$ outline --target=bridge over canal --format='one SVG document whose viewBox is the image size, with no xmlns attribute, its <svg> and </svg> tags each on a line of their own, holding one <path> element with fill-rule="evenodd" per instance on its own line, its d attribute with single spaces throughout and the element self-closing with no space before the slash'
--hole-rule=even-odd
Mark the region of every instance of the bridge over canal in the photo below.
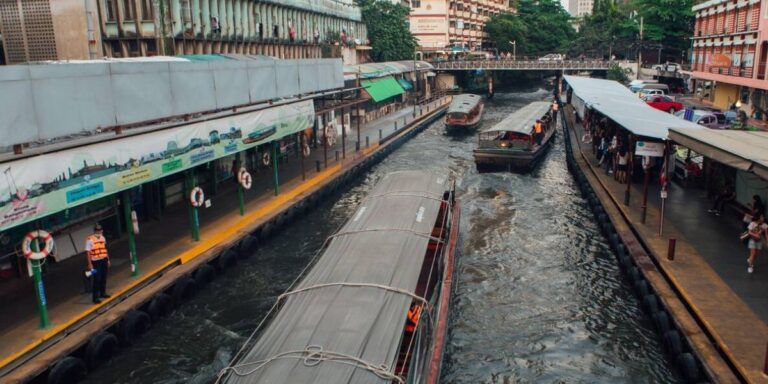
<svg viewBox="0 0 768 384">
<path fill-rule="evenodd" d="M 524 70 L 574 70 L 579 71 L 606 70 L 610 68 L 612 64 L 617 63 L 624 67 L 637 67 L 631 62 L 621 62 L 601 60 L 572 60 L 550 61 L 528 60 L 471 60 L 467 61 L 436 61 L 430 62 L 436 70 L 444 70 L 448 71 L 459 70 L 513 70 L 517 71 Z"/>
</svg>

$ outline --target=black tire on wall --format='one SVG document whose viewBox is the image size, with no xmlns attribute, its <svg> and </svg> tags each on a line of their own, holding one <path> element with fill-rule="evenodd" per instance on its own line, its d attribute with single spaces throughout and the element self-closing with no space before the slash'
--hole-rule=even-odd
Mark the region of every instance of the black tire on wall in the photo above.
<svg viewBox="0 0 768 384">
<path fill-rule="evenodd" d="M 685 380 L 692 383 L 698 382 L 700 375 L 700 371 L 696 360 L 691 353 L 683 353 L 678 355 L 676 359 L 676 365 L 679 371 Z"/>
<path fill-rule="evenodd" d="M 652 318 L 655 326 L 657 330 L 660 335 L 664 335 L 668 331 L 672 329 L 672 325 L 670 321 L 669 317 L 666 311 L 661 310 L 654 314 Z"/>
<path fill-rule="evenodd" d="M 132 310 L 125 314 L 125 315 L 121 320 L 118 327 L 120 339 L 125 345 L 130 345 L 141 337 L 151 327 L 151 318 L 147 313 L 139 310 Z"/>
<path fill-rule="evenodd" d="M 76 357 L 68 356 L 58 361 L 51 369 L 47 377 L 47 383 L 52 384 L 67 384 L 76 383 L 84 379 L 87 375 L 88 371 L 85 362 L 81 359 Z"/>
<path fill-rule="evenodd" d="M 681 338 L 679 332 L 676 330 L 670 330 L 665 333 L 662 338 L 664 347 L 667 352 L 671 357 L 675 357 L 683 352 L 683 346 Z"/>
<path fill-rule="evenodd" d="M 246 259 L 256 252 L 258 248 L 258 240 L 255 236 L 248 235 L 241 240 L 239 246 L 238 257 L 242 259 Z"/>
<path fill-rule="evenodd" d="M 86 364 L 89 369 L 93 370 L 110 361 L 119 347 L 118 339 L 114 334 L 107 332 L 100 332 L 91 338 L 86 346 L 84 355 Z"/>
<path fill-rule="evenodd" d="M 198 286 L 206 285 L 211 282 L 215 279 L 216 273 L 215 268 L 207 264 L 202 264 L 198 269 L 194 271 L 193 275 L 193 279 L 194 279 Z"/>
<path fill-rule="evenodd" d="M 166 316 L 172 312 L 173 308 L 173 298 L 169 295 L 165 293 L 159 293 L 151 299 L 146 308 L 147 313 L 149 314 L 152 321 L 157 321 L 161 318 Z"/>
<path fill-rule="evenodd" d="M 179 279 L 174 285 L 171 291 L 175 303 L 180 303 L 187 300 L 191 298 L 196 294 L 197 288 L 195 280 L 190 277 L 186 276 Z"/>
</svg>

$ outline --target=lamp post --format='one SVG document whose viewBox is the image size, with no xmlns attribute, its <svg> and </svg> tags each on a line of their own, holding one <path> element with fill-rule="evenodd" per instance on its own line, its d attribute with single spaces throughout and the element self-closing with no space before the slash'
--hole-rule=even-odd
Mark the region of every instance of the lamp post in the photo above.
<svg viewBox="0 0 768 384">
<path fill-rule="evenodd" d="M 513 47 L 513 61 L 517 60 L 516 59 L 516 40 L 514 41 L 509 41 L 509 42 Z"/>
</svg>

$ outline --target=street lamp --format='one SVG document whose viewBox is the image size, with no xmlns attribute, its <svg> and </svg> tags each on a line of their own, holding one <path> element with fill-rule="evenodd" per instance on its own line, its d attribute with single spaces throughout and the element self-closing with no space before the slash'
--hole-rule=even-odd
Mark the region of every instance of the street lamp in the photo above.
<svg viewBox="0 0 768 384">
<path fill-rule="evenodd" d="M 513 47 L 513 61 L 516 60 L 516 40 L 514 41 L 509 41 L 509 42 Z"/>
</svg>

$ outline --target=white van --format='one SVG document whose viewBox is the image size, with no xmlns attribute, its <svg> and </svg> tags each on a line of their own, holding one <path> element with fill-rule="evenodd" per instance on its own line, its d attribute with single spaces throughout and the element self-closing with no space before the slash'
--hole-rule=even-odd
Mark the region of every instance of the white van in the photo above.
<svg viewBox="0 0 768 384">
<path fill-rule="evenodd" d="M 639 89 L 638 94 L 641 98 L 650 95 L 662 95 L 669 96 L 669 87 L 665 84 L 645 84 Z"/>
</svg>

